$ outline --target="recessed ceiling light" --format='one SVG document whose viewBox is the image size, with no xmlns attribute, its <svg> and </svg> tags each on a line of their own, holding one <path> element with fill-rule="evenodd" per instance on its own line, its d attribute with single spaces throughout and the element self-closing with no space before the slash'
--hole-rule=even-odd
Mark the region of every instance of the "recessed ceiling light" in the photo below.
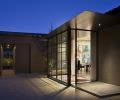
<svg viewBox="0 0 120 100">
<path fill-rule="evenodd" d="M 101 25 L 99 22 L 98 26 L 100 27 Z"/>
</svg>

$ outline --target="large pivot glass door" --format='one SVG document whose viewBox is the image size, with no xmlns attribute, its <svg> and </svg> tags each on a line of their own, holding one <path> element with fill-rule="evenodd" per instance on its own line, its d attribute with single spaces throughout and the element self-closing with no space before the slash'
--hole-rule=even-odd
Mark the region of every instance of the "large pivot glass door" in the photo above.
<svg viewBox="0 0 120 100">
<path fill-rule="evenodd" d="M 74 30 L 72 30 L 71 33 L 72 36 L 71 41 L 71 84 L 75 85 L 76 84 L 87 82 L 90 82 L 91 65 L 91 35 L 90 33 L 92 32 L 88 31 Z"/>
<path fill-rule="evenodd" d="M 91 60 L 91 47 L 90 49 L 91 45 L 90 43 L 91 38 L 90 35 L 90 31 L 79 31 L 78 29 L 77 34 L 77 39 L 76 44 L 77 42 L 76 47 L 77 45 L 76 49 L 77 47 L 76 51 L 77 55 L 76 53 L 76 65 L 77 69 L 76 67 L 77 72 L 76 70 L 77 74 L 76 74 L 77 76 L 77 83 L 89 82 L 90 80 L 91 65 L 90 60 L 91 62 L 90 58 Z"/>
</svg>

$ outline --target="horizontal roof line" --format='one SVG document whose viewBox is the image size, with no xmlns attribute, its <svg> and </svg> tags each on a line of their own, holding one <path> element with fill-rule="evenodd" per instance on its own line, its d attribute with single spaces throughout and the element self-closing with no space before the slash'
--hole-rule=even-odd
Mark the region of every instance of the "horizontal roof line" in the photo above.
<svg viewBox="0 0 120 100">
<path fill-rule="evenodd" d="M 34 33 L 22 32 L 18 32 L 6 31 L 0 31 L 0 35 L 20 35 L 33 36 L 42 36 L 40 35 L 44 36 L 48 34 L 42 33 Z"/>
</svg>

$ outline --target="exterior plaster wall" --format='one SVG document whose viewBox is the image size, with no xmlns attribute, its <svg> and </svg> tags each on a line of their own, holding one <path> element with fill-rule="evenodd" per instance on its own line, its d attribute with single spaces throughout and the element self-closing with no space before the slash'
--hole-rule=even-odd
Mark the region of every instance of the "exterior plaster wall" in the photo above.
<svg viewBox="0 0 120 100">
<path fill-rule="evenodd" d="M 15 59 L 16 57 L 15 65 L 15 69 L 16 73 L 29 73 L 30 62 L 29 61 L 30 58 L 28 57 L 30 57 L 29 52 L 30 52 L 29 47 L 29 45 L 27 44 L 17 44 L 16 47 L 16 54 Z"/>
<path fill-rule="evenodd" d="M 33 41 L 32 39 L 31 48 L 31 72 L 34 73 L 38 72 L 39 74 L 39 72 L 43 73 L 47 73 L 47 42 L 40 41 L 36 39 L 34 39 Z"/>
<path fill-rule="evenodd" d="M 46 39 L 41 37 L 39 38 L 40 37 L 24 36 L 15 36 L 9 35 L 11 36 L 3 35 L 5 36 L 0 36 L 0 44 L 5 43 L 14 43 L 16 46 L 16 61 L 15 65 L 16 73 L 31 73 L 29 72 L 34 73 L 47 73 L 47 43 Z"/>
<path fill-rule="evenodd" d="M 99 71 L 99 81 L 101 81 L 112 84 L 119 85 L 120 85 L 120 79 L 119 75 L 120 71 L 120 25 L 118 26 L 111 27 L 109 28 L 99 32 L 99 45 L 98 43 L 99 47 L 99 67 L 98 65 L 99 69 L 98 69 Z"/>
<path fill-rule="evenodd" d="M 99 33 L 95 32 L 91 32 L 91 71 L 90 76 L 91 80 L 90 78 L 91 81 L 96 81 L 97 79 L 97 34 Z"/>
</svg>

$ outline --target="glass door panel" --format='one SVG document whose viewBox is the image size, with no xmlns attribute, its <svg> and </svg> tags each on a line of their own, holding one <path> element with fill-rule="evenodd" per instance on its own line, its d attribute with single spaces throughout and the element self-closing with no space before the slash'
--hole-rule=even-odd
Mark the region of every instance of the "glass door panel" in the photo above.
<svg viewBox="0 0 120 100">
<path fill-rule="evenodd" d="M 91 48 L 90 44 L 91 46 L 90 42 L 91 44 L 90 40 L 91 42 L 90 31 L 79 31 L 78 29 L 77 34 L 77 39 L 76 43 L 77 43 L 76 47 L 77 45 L 76 49 L 77 47 L 76 52 L 77 52 L 76 57 L 76 63 L 77 71 L 75 72 L 77 72 L 76 76 L 77 74 L 77 78 L 76 81 L 77 79 L 77 84 L 80 83 L 89 82 L 90 80 L 90 61 L 91 55 L 90 51 L 91 53 L 91 49 L 90 46 Z"/>
</svg>

